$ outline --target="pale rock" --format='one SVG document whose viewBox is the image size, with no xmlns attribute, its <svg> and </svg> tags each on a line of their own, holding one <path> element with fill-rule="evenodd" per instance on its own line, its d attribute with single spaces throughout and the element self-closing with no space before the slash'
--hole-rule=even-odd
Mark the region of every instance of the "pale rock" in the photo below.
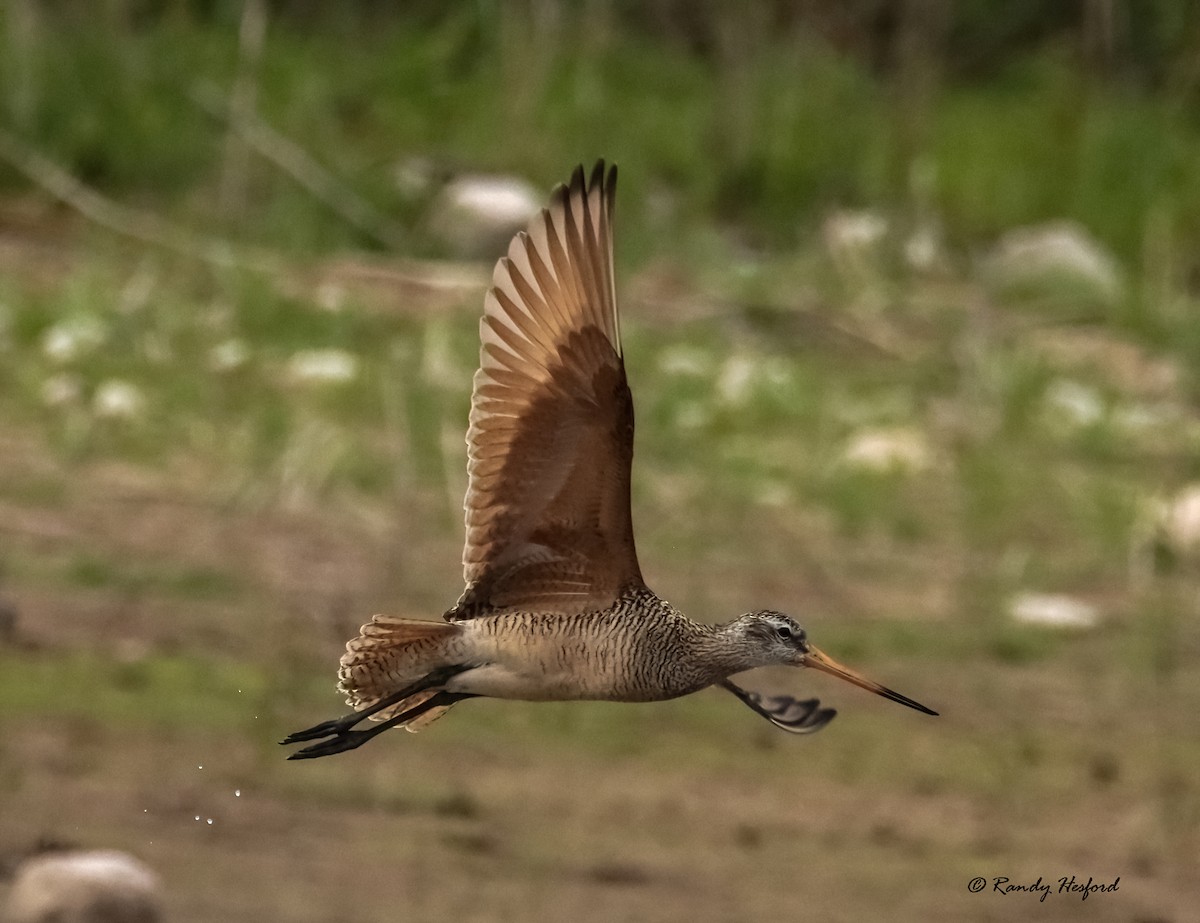
<svg viewBox="0 0 1200 923">
<path fill-rule="evenodd" d="M 42 338 L 42 351 L 49 360 L 61 364 L 66 364 L 97 348 L 105 340 L 106 330 L 100 319 L 90 315 L 77 315 L 54 324 L 45 331 Z"/>
<path fill-rule="evenodd" d="M 158 923 L 162 918 L 161 888 L 157 876 L 142 862 L 123 852 L 98 850 L 45 853 L 26 860 L 17 868 L 8 896 L 5 919 L 11 923 Z"/>
<path fill-rule="evenodd" d="M 356 356 L 343 350 L 333 349 L 321 349 L 317 350 L 303 350 L 293 354 L 288 363 L 287 372 L 289 379 L 295 383 L 304 384 L 337 384 L 349 382 L 357 377 L 359 369 L 359 361 Z"/>
<path fill-rule="evenodd" d="M 752 394 L 758 368 L 758 360 L 752 357 L 743 355 L 732 355 L 725 361 L 716 382 L 716 391 L 720 400 L 727 405 L 736 406 L 744 404 Z"/>
<path fill-rule="evenodd" d="M 230 372 L 240 368 L 248 362 L 250 357 L 250 350 L 243 340 L 236 338 L 230 338 L 212 347 L 209 353 L 209 366 L 216 372 Z"/>
<path fill-rule="evenodd" d="M 909 237 L 905 240 L 903 250 L 905 260 L 910 268 L 919 272 L 928 273 L 944 269 L 947 261 L 939 226 L 930 220 L 918 224 Z"/>
<path fill-rule="evenodd" d="M 1002 236 L 985 260 L 985 269 L 995 282 L 1004 287 L 1025 287 L 1067 283 L 1107 303 L 1120 300 L 1125 288 L 1117 259 L 1075 222 L 1060 221 L 1015 229 Z"/>
<path fill-rule="evenodd" d="M 1181 553 L 1194 553 L 1200 550 L 1200 484 L 1193 483 L 1180 491 L 1163 507 L 1161 525 L 1164 536 L 1172 548 Z"/>
<path fill-rule="evenodd" d="M 929 446 L 923 434 L 915 429 L 903 427 L 863 430 L 851 436 L 841 455 L 842 462 L 851 467 L 880 473 L 893 472 L 916 472 L 928 468 L 931 460 Z"/>
<path fill-rule="evenodd" d="M 130 420 L 140 416 L 145 407 L 145 399 L 143 393 L 135 384 L 119 379 L 109 379 L 100 384 L 93 395 L 92 410 L 96 417 L 105 419 Z"/>
<path fill-rule="evenodd" d="M 505 253 L 510 239 L 519 231 L 524 230 L 530 221 L 541 209 L 543 194 L 527 181 L 516 177 L 488 175 L 466 175 L 451 181 L 441 192 L 434 203 L 430 227 L 432 232 L 451 253 L 460 258 L 497 258 Z"/>
<path fill-rule="evenodd" d="M 883 242 L 890 230 L 887 219 L 875 212 L 866 210 L 838 210 L 826 217 L 821 228 L 822 238 L 830 254 L 836 257 L 860 257 L 873 251 Z"/>
<path fill-rule="evenodd" d="M 1056 628 L 1083 630 L 1096 627 L 1099 622 L 1099 613 L 1095 606 L 1071 596 L 1062 594 L 1022 593 L 1013 598 L 1009 607 L 1009 614 L 1013 620 L 1025 624 Z"/>
</svg>

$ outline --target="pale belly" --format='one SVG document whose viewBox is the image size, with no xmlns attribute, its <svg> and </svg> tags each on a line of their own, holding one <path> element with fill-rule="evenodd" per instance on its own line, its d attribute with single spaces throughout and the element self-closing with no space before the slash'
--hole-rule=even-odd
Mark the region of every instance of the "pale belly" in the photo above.
<svg viewBox="0 0 1200 923">
<path fill-rule="evenodd" d="M 499 698 L 535 701 L 576 700 L 595 699 L 624 700 L 624 691 L 615 684 L 597 682 L 593 679 L 565 673 L 550 674 L 538 672 L 523 671 L 504 664 L 493 663 L 470 669 L 451 678 L 446 685 L 447 691 Z"/>
<path fill-rule="evenodd" d="M 651 701 L 672 698 L 695 689 L 678 687 L 647 671 L 641 655 L 630 643 L 624 643 L 602 630 L 589 630 L 577 624 L 571 637 L 563 638 L 545 634 L 502 632 L 497 637 L 482 624 L 465 639 L 476 666 L 454 676 L 446 684 L 446 691 L 499 698 L 538 701 L 572 700 Z"/>
</svg>

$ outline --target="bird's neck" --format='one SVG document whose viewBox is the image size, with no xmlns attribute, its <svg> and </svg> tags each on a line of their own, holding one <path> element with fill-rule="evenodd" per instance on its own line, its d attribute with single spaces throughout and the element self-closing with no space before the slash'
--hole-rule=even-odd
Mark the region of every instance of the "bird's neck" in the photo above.
<svg viewBox="0 0 1200 923">
<path fill-rule="evenodd" d="M 717 625 L 706 625 L 695 623 L 695 633 L 692 643 L 698 656 L 696 660 L 705 664 L 711 671 L 714 683 L 731 675 L 764 665 L 760 651 L 748 642 L 740 625 L 735 621 Z"/>
</svg>

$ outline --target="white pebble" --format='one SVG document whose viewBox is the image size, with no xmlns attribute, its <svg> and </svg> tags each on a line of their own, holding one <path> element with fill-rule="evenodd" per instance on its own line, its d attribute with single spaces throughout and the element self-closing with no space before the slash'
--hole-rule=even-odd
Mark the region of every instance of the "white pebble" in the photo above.
<svg viewBox="0 0 1200 923">
<path fill-rule="evenodd" d="M 109 379 L 98 386 L 93 397 L 92 405 L 93 413 L 99 418 L 131 420 L 137 417 L 144 411 L 145 399 L 141 390 L 135 385 L 127 381 L 116 379 Z"/>
<path fill-rule="evenodd" d="M 1016 621 L 1027 624 L 1070 629 L 1087 629 L 1095 627 L 1099 621 L 1099 614 L 1095 606 L 1066 594 L 1023 593 L 1014 598 L 1010 605 L 1010 615 Z"/>
<path fill-rule="evenodd" d="M 930 463 L 930 452 L 924 436 L 918 429 L 899 428 L 861 430 L 850 438 L 841 455 L 842 462 L 857 469 L 882 473 L 887 472 L 914 472 L 926 469 Z"/>
<path fill-rule="evenodd" d="M 1162 527 L 1166 539 L 1177 552 L 1188 553 L 1200 550 L 1200 484 L 1191 484 L 1179 492 L 1166 506 L 1162 515 Z"/>
<path fill-rule="evenodd" d="M 216 372 L 227 372 L 235 370 L 246 364 L 250 357 L 250 351 L 245 342 L 236 338 L 230 338 L 216 345 L 209 351 L 209 365 Z"/>
<path fill-rule="evenodd" d="M 293 354 L 288 363 L 288 377 L 295 383 L 342 383 L 350 381 L 357 377 L 359 369 L 359 359 L 345 350 L 327 349 L 325 350 L 304 350 Z"/>
<path fill-rule="evenodd" d="M 130 855 L 114 851 L 71 851 L 41 854 L 25 861 L 17 868 L 8 896 L 4 918 L 11 923 L 45 923 L 49 921 L 135 921 L 153 923 L 161 919 L 161 898 L 158 878 L 151 869 Z"/>
<path fill-rule="evenodd" d="M 105 327 L 99 319 L 90 315 L 78 315 L 55 324 L 46 330 L 42 338 L 42 350 L 47 358 L 58 363 L 67 363 L 96 348 L 104 341 L 106 333 Z"/>
<path fill-rule="evenodd" d="M 741 405 L 751 396 L 760 360 L 747 356 L 733 355 L 725 361 L 716 384 L 716 390 L 722 401 L 729 405 Z"/>
</svg>

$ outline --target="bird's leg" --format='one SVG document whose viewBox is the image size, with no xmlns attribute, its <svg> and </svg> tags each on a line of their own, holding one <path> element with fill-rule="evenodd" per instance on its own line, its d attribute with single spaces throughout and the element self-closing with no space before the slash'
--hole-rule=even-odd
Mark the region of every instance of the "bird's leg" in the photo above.
<svg viewBox="0 0 1200 923">
<path fill-rule="evenodd" d="M 290 755 L 288 760 L 308 759 L 326 756 L 354 749 L 364 744 L 377 735 L 398 725 L 402 725 L 435 708 L 449 706 L 462 699 L 475 697 L 468 693 L 450 693 L 443 690 L 438 692 L 419 704 L 365 731 L 358 731 L 347 729 L 340 730 L 329 739 L 313 744 Z"/>
<path fill-rule="evenodd" d="M 779 728 L 797 734 L 816 732 L 829 723 L 837 713 L 834 709 L 820 707 L 819 699 L 798 700 L 793 697 L 784 695 L 764 697 L 760 694 L 743 689 L 726 679 L 720 685 L 740 699 L 744 704 Z"/>
<path fill-rule="evenodd" d="M 442 685 L 454 675 L 467 668 L 463 666 L 454 666 L 441 668 L 433 671 L 415 683 L 383 698 L 366 708 L 288 735 L 280 744 L 287 745 L 343 733 L 361 721 L 420 692 Z"/>
</svg>

